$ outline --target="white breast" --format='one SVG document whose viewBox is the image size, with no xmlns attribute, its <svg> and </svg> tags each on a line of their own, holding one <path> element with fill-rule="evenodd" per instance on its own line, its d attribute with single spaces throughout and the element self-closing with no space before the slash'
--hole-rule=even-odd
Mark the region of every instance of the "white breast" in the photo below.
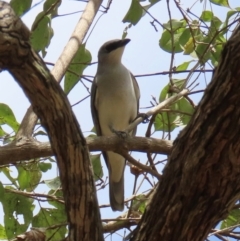
<svg viewBox="0 0 240 241">
<path fill-rule="evenodd" d="M 118 131 L 122 131 L 126 129 L 130 122 L 136 117 L 137 113 L 137 97 L 136 97 L 130 72 L 121 64 L 115 68 L 108 68 L 106 71 L 102 71 L 101 74 L 97 75 L 96 84 L 97 82 L 97 89 L 96 107 L 98 111 L 101 130 L 103 135 L 111 135 L 112 133 L 109 127 L 110 127 Z"/>
</svg>

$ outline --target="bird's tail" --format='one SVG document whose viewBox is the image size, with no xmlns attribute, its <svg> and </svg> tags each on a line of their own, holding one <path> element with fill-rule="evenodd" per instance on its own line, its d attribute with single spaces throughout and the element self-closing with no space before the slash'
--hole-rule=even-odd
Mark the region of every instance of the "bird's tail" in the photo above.
<svg viewBox="0 0 240 241">
<path fill-rule="evenodd" d="M 114 182 L 112 177 L 111 179 L 111 173 L 109 173 L 109 188 L 110 204 L 113 211 L 122 211 L 124 208 L 124 173 L 119 181 L 120 182 Z"/>
</svg>

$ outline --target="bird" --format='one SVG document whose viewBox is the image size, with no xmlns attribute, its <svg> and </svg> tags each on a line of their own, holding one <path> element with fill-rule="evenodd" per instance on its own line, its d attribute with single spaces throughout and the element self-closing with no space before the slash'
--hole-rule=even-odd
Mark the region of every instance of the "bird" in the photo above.
<svg viewBox="0 0 240 241">
<path fill-rule="evenodd" d="M 91 112 L 97 136 L 108 136 L 113 135 L 113 133 L 123 132 L 128 126 L 137 117 L 139 109 L 140 90 L 137 81 L 133 75 L 121 62 L 122 57 L 125 47 L 130 41 L 130 39 L 116 39 L 105 42 L 100 48 L 98 52 L 98 62 L 97 71 L 91 87 Z M 112 151 L 103 151 L 102 153 L 108 169 L 109 177 L 109 191 L 110 205 L 113 211 L 122 211 L 124 208 L 124 172 L 126 161 L 124 157 Z M 135 128 L 128 134 L 135 136 L 137 128 Z"/>
</svg>

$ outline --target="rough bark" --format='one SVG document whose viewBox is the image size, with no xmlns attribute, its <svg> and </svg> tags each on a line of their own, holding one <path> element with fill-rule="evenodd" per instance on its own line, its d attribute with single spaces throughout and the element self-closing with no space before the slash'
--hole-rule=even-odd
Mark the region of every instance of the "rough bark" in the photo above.
<svg viewBox="0 0 240 241">
<path fill-rule="evenodd" d="M 65 203 L 69 224 L 69 240 L 103 240 L 101 223 L 91 165 L 89 154 L 85 139 L 81 131 L 78 123 L 72 111 L 68 100 L 63 91 L 49 71 L 40 57 L 32 49 L 29 42 L 29 31 L 19 18 L 14 13 L 10 6 L 4 2 L 0 2 L 0 68 L 8 70 L 20 85 L 31 102 L 34 112 L 37 114 L 48 133 L 53 152 L 57 158 L 64 196 Z"/>
<path fill-rule="evenodd" d="M 240 197 L 240 110 L 239 106 L 240 100 L 240 29 L 237 29 L 231 38 L 227 43 L 223 51 L 220 63 L 214 74 L 212 81 L 207 88 L 203 98 L 192 119 L 188 126 L 182 131 L 174 143 L 172 152 L 169 161 L 164 170 L 163 175 L 159 183 L 138 227 L 131 240 L 153 240 L 176 241 L 201 241 L 205 239 L 210 231 L 218 222 L 226 217 L 229 211 L 234 204 Z"/>
</svg>

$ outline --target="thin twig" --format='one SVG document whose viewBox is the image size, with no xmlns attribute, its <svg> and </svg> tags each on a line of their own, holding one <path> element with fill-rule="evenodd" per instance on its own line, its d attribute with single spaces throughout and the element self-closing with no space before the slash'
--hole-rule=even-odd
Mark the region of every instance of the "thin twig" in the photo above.
<svg viewBox="0 0 240 241">
<path fill-rule="evenodd" d="M 129 153 L 125 151 L 122 151 L 118 153 L 120 154 L 124 157 L 132 164 L 138 167 L 144 171 L 151 174 L 152 175 L 158 179 L 162 178 L 161 177 L 161 175 L 156 171 L 151 168 L 151 167 L 144 165 L 141 163 L 137 161 L 130 155 L 129 154 Z"/>
<path fill-rule="evenodd" d="M 188 94 L 189 91 L 187 89 L 183 89 L 182 91 L 175 95 L 165 100 L 158 105 L 154 107 L 146 113 L 146 116 L 149 117 L 157 113 L 159 113 L 160 110 L 167 107 L 168 106 L 182 97 L 187 94 Z M 132 130 L 145 119 L 142 117 L 138 117 L 135 121 L 131 123 L 125 131 L 125 132 L 129 133 Z"/>
</svg>

